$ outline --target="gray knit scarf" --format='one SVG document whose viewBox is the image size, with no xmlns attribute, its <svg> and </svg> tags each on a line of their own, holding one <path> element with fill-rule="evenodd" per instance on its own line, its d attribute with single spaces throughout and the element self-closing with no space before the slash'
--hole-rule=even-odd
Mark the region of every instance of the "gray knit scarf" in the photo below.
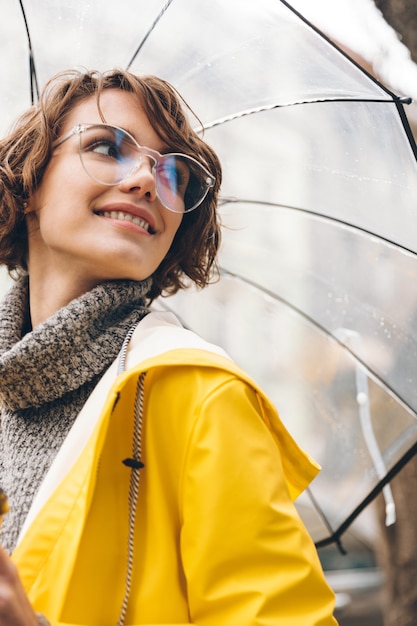
<svg viewBox="0 0 417 626">
<path fill-rule="evenodd" d="M 0 486 L 8 495 L 10 511 L 4 518 L 1 535 L 1 543 L 9 552 L 13 549 L 35 493 L 80 410 L 99 379 L 117 356 L 129 329 L 146 315 L 145 296 L 151 285 L 150 280 L 140 282 L 124 280 L 104 283 L 71 302 L 34 329 L 25 334 L 28 324 L 28 278 L 23 276 L 11 289 L 0 306 Z"/>
</svg>

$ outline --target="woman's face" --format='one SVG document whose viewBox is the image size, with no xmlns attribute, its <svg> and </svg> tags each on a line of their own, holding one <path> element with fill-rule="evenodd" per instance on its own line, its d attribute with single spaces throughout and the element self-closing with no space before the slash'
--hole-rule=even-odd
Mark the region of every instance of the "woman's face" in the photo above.
<svg viewBox="0 0 417 626">
<path fill-rule="evenodd" d="M 55 148 L 39 188 L 29 200 L 27 214 L 29 254 L 29 273 L 36 271 L 45 276 L 50 273 L 84 283 L 89 288 L 106 280 L 121 279 L 142 280 L 152 275 L 166 255 L 182 220 L 182 214 L 167 210 L 157 198 L 154 177 L 146 159 L 133 174 L 115 186 L 106 186 L 91 179 L 83 169 L 78 150 L 78 136 L 74 136 Z M 103 91 L 100 102 L 106 123 L 126 129 L 142 145 L 164 153 L 166 147 L 153 128 L 134 94 L 113 89 Z M 91 97 L 76 105 L 67 117 L 61 137 L 78 124 L 102 124 L 95 98 Z"/>
</svg>

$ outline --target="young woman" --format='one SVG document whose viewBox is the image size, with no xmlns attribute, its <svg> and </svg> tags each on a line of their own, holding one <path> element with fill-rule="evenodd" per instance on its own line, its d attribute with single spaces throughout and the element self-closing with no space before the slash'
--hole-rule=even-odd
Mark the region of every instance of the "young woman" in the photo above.
<svg viewBox="0 0 417 626">
<path fill-rule="evenodd" d="M 203 288 L 210 279 L 220 238 L 216 202 L 222 172 L 214 151 L 190 128 L 179 97 L 170 85 L 155 77 L 138 77 L 120 70 L 104 74 L 70 72 L 56 76 L 46 87 L 39 104 L 20 118 L 10 136 L 0 143 L 0 260 L 18 278 L 0 307 L 0 484 L 9 498 L 9 512 L 4 517 L 0 558 L 0 626 L 34 626 L 38 624 L 98 626 L 151 624 L 333 626 L 334 595 L 326 583 L 314 548 L 292 502 L 317 473 L 317 466 L 296 446 L 262 391 L 220 350 L 181 328 L 173 316 L 149 311 L 149 303 L 162 293 L 174 293 L 190 281 Z"/>
</svg>

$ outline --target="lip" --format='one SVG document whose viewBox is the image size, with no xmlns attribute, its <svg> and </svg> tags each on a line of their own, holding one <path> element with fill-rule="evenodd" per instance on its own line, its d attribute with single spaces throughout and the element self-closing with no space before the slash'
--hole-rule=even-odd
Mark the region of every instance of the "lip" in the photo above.
<svg viewBox="0 0 417 626">
<path fill-rule="evenodd" d="M 103 205 L 94 209 L 94 213 L 98 213 L 111 212 L 113 211 L 118 212 L 118 211 L 126 213 L 144 220 L 149 224 L 150 229 L 149 234 L 156 234 L 157 230 L 157 226 L 153 215 L 147 210 L 143 208 L 130 203 L 120 203 L 116 202 Z"/>
</svg>

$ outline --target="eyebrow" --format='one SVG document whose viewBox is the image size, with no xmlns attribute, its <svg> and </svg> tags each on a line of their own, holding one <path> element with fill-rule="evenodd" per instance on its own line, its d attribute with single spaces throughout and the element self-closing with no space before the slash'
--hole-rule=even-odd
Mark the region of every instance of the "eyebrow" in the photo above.
<svg viewBox="0 0 417 626">
<path fill-rule="evenodd" d="M 133 137 L 138 144 L 142 147 L 146 147 L 152 150 L 155 150 L 162 155 L 173 153 L 176 153 L 177 151 L 175 148 L 167 146 L 164 142 L 164 146 L 161 150 L 152 148 L 146 144 L 142 143 L 137 137 L 132 129 L 121 126 L 117 126 L 116 127 L 120 128 Z M 109 123 L 105 123 L 104 125 L 113 126 L 115 125 Z M 157 135 L 162 142 L 163 140 Z"/>
</svg>

